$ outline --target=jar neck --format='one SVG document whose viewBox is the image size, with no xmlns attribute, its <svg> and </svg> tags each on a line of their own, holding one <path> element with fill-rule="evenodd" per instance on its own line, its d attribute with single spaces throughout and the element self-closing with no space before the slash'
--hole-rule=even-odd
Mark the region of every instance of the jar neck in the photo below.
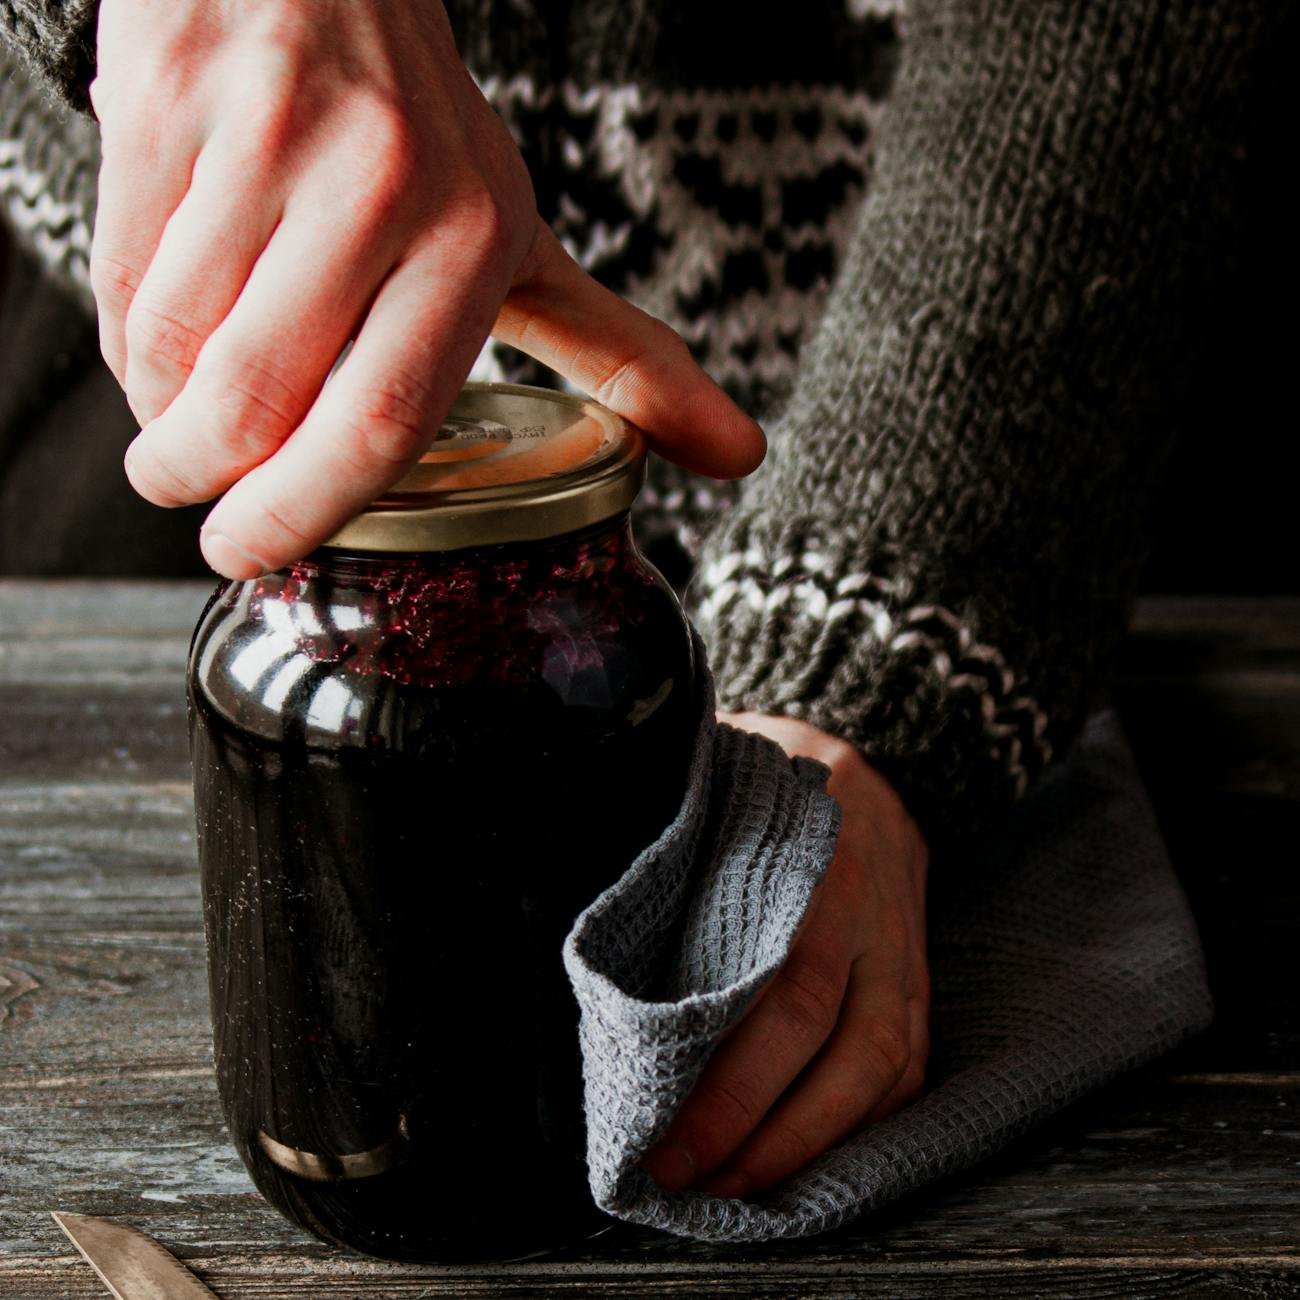
<svg viewBox="0 0 1300 1300">
<path fill-rule="evenodd" d="M 454 582 L 459 574 L 480 580 L 487 575 L 507 576 L 525 565 L 534 572 L 539 566 L 572 573 L 574 577 L 593 576 L 641 558 L 631 533 L 629 511 L 625 511 L 584 529 L 544 539 L 520 541 L 449 551 L 408 553 L 398 552 L 351 552 L 324 546 L 284 571 L 284 576 L 304 584 L 320 581 L 359 586 L 380 585 L 409 576 L 437 574 L 444 582 Z"/>
</svg>

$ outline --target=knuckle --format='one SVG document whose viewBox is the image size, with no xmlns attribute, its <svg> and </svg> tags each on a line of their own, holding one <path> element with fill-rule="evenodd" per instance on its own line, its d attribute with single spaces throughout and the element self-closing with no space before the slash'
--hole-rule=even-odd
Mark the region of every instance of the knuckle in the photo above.
<svg viewBox="0 0 1300 1300">
<path fill-rule="evenodd" d="M 554 237 L 543 221 L 535 214 L 535 202 L 530 205 L 529 220 L 521 231 L 521 253 L 514 277 L 515 286 L 524 286 L 530 283 L 544 267 L 549 257 L 553 257 Z"/>
<path fill-rule="evenodd" d="M 865 1031 L 862 1043 L 863 1061 L 878 1086 L 891 1087 L 897 1083 L 909 1066 L 911 1054 L 907 1024 L 889 1017 L 877 1016 L 869 1019 L 863 1027 Z"/>
<path fill-rule="evenodd" d="M 518 223 L 504 205 L 488 191 L 477 197 L 472 209 L 472 222 L 481 256 L 496 262 L 511 254 L 519 242 Z"/>
<path fill-rule="evenodd" d="M 253 166 L 265 166 L 273 160 L 282 156 L 290 147 L 296 130 L 297 102 L 290 93 L 264 93 L 257 96 L 246 109 L 246 124 L 243 135 Z"/>
<path fill-rule="evenodd" d="M 427 414 L 432 404 L 432 393 L 428 382 L 409 372 L 394 371 L 364 391 L 356 405 L 351 424 L 355 448 L 364 461 L 396 467 L 405 465 L 415 450 L 426 426 Z"/>
<path fill-rule="evenodd" d="M 96 118 L 102 118 L 104 109 L 111 100 L 111 93 L 108 85 L 103 76 L 102 72 L 98 72 L 86 86 L 87 96 Z"/>
<path fill-rule="evenodd" d="M 300 404 L 295 388 L 264 356 L 253 354 L 216 360 L 204 378 L 204 388 L 212 418 L 206 422 L 212 438 L 225 448 L 248 457 L 259 458 L 290 433 L 297 423 Z"/>
<path fill-rule="evenodd" d="M 135 491 L 152 503 L 163 506 L 173 506 L 203 501 L 211 495 L 203 486 L 190 478 L 179 468 L 155 452 L 138 452 L 132 456 L 128 471 L 129 479 Z"/>
<path fill-rule="evenodd" d="M 101 357 L 107 367 L 113 372 L 114 376 L 120 380 L 123 375 L 123 360 L 120 349 L 101 325 L 99 344 Z"/>
<path fill-rule="evenodd" d="M 820 958 L 795 953 L 787 962 L 771 995 L 777 998 L 780 1012 L 800 1030 L 810 1035 L 827 1033 L 838 1018 L 848 973 Z"/>
<path fill-rule="evenodd" d="M 626 394 L 636 373 L 637 367 L 647 353 L 637 352 L 630 356 L 614 359 L 595 375 L 592 390 L 593 397 L 600 403 L 616 410 L 627 405 Z"/>
<path fill-rule="evenodd" d="M 520 221 L 486 184 L 477 184 L 464 190 L 452 200 L 448 212 L 448 219 L 458 236 L 457 242 L 467 269 L 472 276 L 478 276 L 502 270 L 513 272 L 527 250 L 526 244 L 533 231 L 526 221 Z"/>
<path fill-rule="evenodd" d="M 255 7 L 237 35 L 240 58 L 234 63 L 234 74 L 228 78 L 228 89 L 246 103 L 246 91 L 282 101 L 299 102 L 305 97 L 311 73 L 311 52 L 317 38 L 302 14 L 294 14 L 290 6 L 270 4 Z"/>
<path fill-rule="evenodd" d="M 656 318 L 649 317 L 645 342 L 635 352 L 607 360 L 602 368 L 598 368 L 594 377 L 595 385 L 591 394 L 600 402 L 618 409 L 635 406 L 639 395 L 644 394 L 650 384 L 652 375 L 665 367 L 674 368 L 690 360 L 689 348 L 674 329 Z"/>
<path fill-rule="evenodd" d="M 98 305 L 108 310 L 125 309 L 133 300 L 143 278 L 143 273 L 125 261 L 102 253 L 92 252 L 90 263 L 90 280 L 93 294 Z"/>
<path fill-rule="evenodd" d="M 750 1084 L 739 1075 L 729 1075 L 710 1080 L 702 1090 L 704 1106 L 715 1120 L 699 1135 L 701 1148 L 716 1145 L 718 1137 L 725 1131 L 737 1130 L 747 1132 L 755 1126 L 762 1117 L 766 1109 Z"/>
<path fill-rule="evenodd" d="M 192 104 L 196 84 L 190 73 L 193 62 L 192 53 L 159 31 L 156 40 L 132 43 L 129 47 L 117 41 L 111 55 L 97 59 L 97 67 L 109 70 L 97 77 L 95 105 L 99 119 L 105 159 L 111 154 L 138 159 L 155 158 L 175 142 L 175 126 Z M 169 104 L 169 113 L 158 113 L 159 103 Z"/>
<path fill-rule="evenodd" d="M 419 169 L 419 143 L 417 135 L 407 116 L 399 107 L 380 101 L 372 101 L 364 110 L 358 132 L 361 145 L 355 152 L 360 170 L 351 187 L 352 202 L 362 225 L 370 228 L 385 223 L 397 212 L 410 194 Z"/>
<path fill-rule="evenodd" d="M 152 363 L 167 363 L 186 372 L 190 371 L 205 340 L 200 331 L 175 312 L 155 304 L 137 294 L 127 314 L 125 326 L 128 354 L 134 358 Z"/>
<path fill-rule="evenodd" d="M 416 176 L 419 160 L 419 139 L 408 114 L 399 104 L 384 99 L 372 100 L 368 106 L 367 134 L 373 157 L 379 169 L 391 184 L 405 185 Z"/>
<path fill-rule="evenodd" d="M 802 1129 L 790 1124 L 781 1124 L 772 1132 L 772 1141 L 781 1155 L 781 1163 L 792 1170 L 801 1168 L 822 1153 Z"/>
<path fill-rule="evenodd" d="M 267 546 L 260 538 L 255 541 L 254 550 L 258 555 L 263 553 L 259 546 L 267 550 L 277 549 L 286 539 L 301 555 L 311 548 L 314 542 L 309 529 L 294 517 L 291 506 L 285 502 L 269 501 L 260 505 L 260 524 L 264 530 L 283 535 L 276 540 L 278 546 Z"/>
<path fill-rule="evenodd" d="M 134 94 L 132 86 L 120 77 L 107 78 L 101 73 L 91 86 L 91 104 L 100 127 L 101 160 L 105 162 L 116 157 L 120 149 L 125 147 L 133 130 L 143 128 L 148 130 L 140 110 L 139 97 Z M 152 145 L 152 134 L 146 134 L 146 141 Z"/>
</svg>

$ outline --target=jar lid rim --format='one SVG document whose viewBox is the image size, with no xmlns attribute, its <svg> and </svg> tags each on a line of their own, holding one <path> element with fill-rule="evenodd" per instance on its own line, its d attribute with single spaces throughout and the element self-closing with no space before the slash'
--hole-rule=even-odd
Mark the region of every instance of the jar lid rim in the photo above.
<svg viewBox="0 0 1300 1300">
<path fill-rule="evenodd" d="M 524 385 L 470 382 L 458 396 L 432 445 L 396 484 L 326 541 L 324 546 L 351 551 L 410 552 L 450 550 L 559 536 L 623 513 L 631 506 L 645 478 L 645 436 L 632 424 L 604 406 L 582 396 Z"/>
</svg>

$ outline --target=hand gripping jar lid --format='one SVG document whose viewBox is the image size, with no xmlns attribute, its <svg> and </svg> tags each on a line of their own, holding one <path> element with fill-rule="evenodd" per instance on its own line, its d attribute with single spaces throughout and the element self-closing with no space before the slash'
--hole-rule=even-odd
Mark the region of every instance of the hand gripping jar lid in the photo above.
<svg viewBox="0 0 1300 1300">
<path fill-rule="evenodd" d="M 441 551 L 552 537 L 597 523 L 629 508 L 641 487 L 645 471 L 645 437 L 630 423 L 591 400 L 543 389 L 499 383 L 470 383 L 461 391 L 430 448 L 397 484 L 325 542 L 328 547 L 352 551 L 407 552 Z"/>
</svg>

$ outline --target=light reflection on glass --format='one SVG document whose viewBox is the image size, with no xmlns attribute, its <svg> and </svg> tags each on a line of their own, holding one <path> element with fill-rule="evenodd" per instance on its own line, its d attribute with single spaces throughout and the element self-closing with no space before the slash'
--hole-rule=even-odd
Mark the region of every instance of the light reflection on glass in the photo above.
<svg viewBox="0 0 1300 1300">
<path fill-rule="evenodd" d="M 312 666 L 312 661 L 305 656 L 299 656 L 284 664 L 267 685 L 261 696 L 261 703 L 271 712 L 278 713 L 283 707 L 291 691 Z"/>
<path fill-rule="evenodd" d="M 363 703 L 360 697 L 353 692 L 344 681 L 336 677 L 330 677 L 322 681 L 316 689 L 309 706 L 306 719 L 308 727 L 335 734 L 343 732 L 347 721 L 355 723 L 360 717 Z"/>
<path fill-rule="evenodd" d="M 243 647 L 231 662 L 229 670 L 231 676 L 250 693 L 255 691 L 256 684 L 269 669 L 294 650 L 293 644 L 280 635 L 269 633 L 254 638 Z"/>
<path fill-rule="evenodd" d="M 360 629 L 370 621 L 366 610 L 358 606 L 352 605 L 339 604 L 330 611 L 332 618 L 332 628 L 338 630 L 349 631 Z"/>
<path fill-rule="evenodd" d="M 260 602 L 260 611 L 267 627 L 285 636 L 296 637 L 298 633 L 293 611 L 299 606 L 292 606 L 279 599 L 265 599 Z"/>
<path fill-rule="evenodd" d="M 309 602 L 303 601 L 292 605 L 294 623 L 300 634 L 311 636 L 320 635 L 326 630 L 317 611 Z"/>
</svg>

